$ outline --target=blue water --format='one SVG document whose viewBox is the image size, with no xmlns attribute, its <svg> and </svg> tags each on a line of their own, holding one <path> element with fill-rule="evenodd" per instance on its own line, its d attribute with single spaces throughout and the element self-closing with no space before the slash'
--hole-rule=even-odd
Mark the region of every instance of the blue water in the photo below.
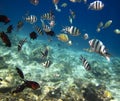
<svg viewBox="0 0 120 101">
<path fill-rule="evenodd" d="M 90 38 L 90 39 L 95 38 L 97 38 L 101 40 L 102 41 L 113 56 L 120 56 L 119 52 L 120 50 L 119 46 L 120 42 L 120 35 L 116 35 L 113 31 L 115 29 L 120 27 L 119 16 L 120 16 L 119 11 L 119 1 L 108 0 L 110 1 L 103 0 L 104 5 L 105 5 L 103 9 L 100 11 L 88 10 L 89 3 L 93 2 L 93 0 L 88 0 L 86 5 L 83 2 L 79 3 L 73 3 L 68 0 L 64 1 L 65 0 L 60 0 L 59 4 L 57 5 L 61 8 L 61 12 L 58 12 L 56 11 L 53 3 L 52 0 L 46 0 L 48 1 L 41 0 L 37 6 L 32 5 L 29 0 L 23 0 L 19 1 L 17 0 L 11 1 L 5 0 L 1 0 L 0 3 L 0 14 L 7 15 L 11 20 L 10 24 L 16 25 L 18 21 L 22 19 L 22 15 L 23 17 L 27 11 L 29 11 L 31 15 L 32 14 L 36 15 L 38 18 L 38 22 L 36 23 L 40 24 L 40 16 L 47 12 L 48 12 L 51 10 L 53 10 L 55 14 L 56 25 L 54 29 L 54 30 L 56 34 L 60 33 L 62 26 L 70 25 L 68 18 L 69 14 L 69 9 L 71 9 L 75 12 L 76 16 L 75 20 L 74 20 L 72 25 L 75 26 L 77 26 L 80 30 L 83 35 L 86 31 L 89 34 Z M 99 33 L 96 32 L 96 28 L 99 22 L 101 21 L 105 22 L 111 19 L 113 21 L 112 25 L 108 28 L 104 30 Z M 72 40 L 76 40 L 73 42 L 78 44 L 77 47 L 74 43 L 75 48 L 81 47 L 79 48 L 89 47 L 88 42 L 83 40 L 79 37 L 78 38 L 74 37 L 72 37 Z M 25 33 L 29 33 L 31 31 L 32 25 L 28 24 L 25 24 L 23 31 L 25 30 L 29 31 Z M 62 3 L 63 3 L 65 2 L 68 4 L 67 7 L 63 8 L 60 7 Z"/>
</svg>

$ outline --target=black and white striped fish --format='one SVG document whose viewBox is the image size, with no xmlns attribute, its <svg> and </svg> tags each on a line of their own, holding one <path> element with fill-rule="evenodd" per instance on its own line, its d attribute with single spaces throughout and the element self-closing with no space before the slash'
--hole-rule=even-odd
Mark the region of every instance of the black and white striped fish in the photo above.
<svg viewBox="0 0 120 101">
<path fill-rule="evenodd" d="M 82 61 L 83 65 L 86 70 L 91 70 L 91 67 L 87 60 L 81 55 L 80 60 Z"/>
<path fill-rule="evenodd" d="M 36 21 L 37 23 L 37 17 L 34 15 L 30 15 L 22 19 L 26 20 L 25 21 L 30 23 L 31 24 L 35 23 Z"/>
<path fill-rule="evenodd" d="M 107 51 L 105 46 L 100 40 L 96 39 L 91 39 L 90 41 L 89 39 L 89 44 L 92 50 L 93 51 L 97 53 L 98 53 L 103 56 L 109 61 L 110 61 L 110 55 Z"/>
<path fill-rule="evenodd" d="M 44 62 L 43 61 L 42 65 L 47 68 L 51 65 L 52 62 L 49 60 L 48 60 Z"/>
<path fill-rule="evenodd" d="M 20 51 L 24 43 L 26 42 L 27 38 L 24 39 L 19 41 L 18 47 L 18 51 Z"/>
<path fill-rule="evenodd" d="M 45 24 L 44 26 L 43 24 L 43 30 L 46 32 L 50 32 L 52 30 L 51 27 Z"/>
<path fill-rule="evenodd" d="M 43 35 L 43 31 L 42 30 L 39 26 L 35 25 L 34 27 L 37 32 L 41 35 Z"/>
<path fill-rule="evenodd" d="M 65 33 L 68 33 L 72 35 L 73 36 L 77 36 L 81 34 L 79 29 L 77 27 L 71 26 L 67 26 L 61 30 Z"/>
<path fill-rule="evenodd" d="M 88 8 L 88 9 L 95 10 L 102 10 L 104 6 L 104 3 L 103 5 L 102 1 L 97 0 L 91 3 L 90 4 Z"/>
<path fill-rule="evenodd" d="M 43 14 L 41 17 L 42 20 L 54 20 L 54 16 L 55 17 L 52 11 L 51 12 Z"/>
</svg>

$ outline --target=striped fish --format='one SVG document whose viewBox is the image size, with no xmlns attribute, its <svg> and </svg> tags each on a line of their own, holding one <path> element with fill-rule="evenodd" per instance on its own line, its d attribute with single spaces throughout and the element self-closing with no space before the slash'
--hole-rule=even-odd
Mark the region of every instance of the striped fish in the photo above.
<svg viewBox="0 0 120 101">
<path fill-rule="evenodd" d="M 37 32 L 41 35 L 43 35 L 43 31 L 42 30 L 39 26 L 35 25 L 34 27 Z"/>
<path fill-rule="evenodd" d="M 82 61 L 83 65 L 86 70 L 91 70 L 91 67 L 87 60 L 81 55 L 80 60 Z"/>
<path fill-rule="evenodd" d="M 110 55 L 107 51 L 104 44 L 99 40 L 97 39 L 91 39 L 90 41 L 89 39 L 89 44 L 93 51 L 97 53 L 98 53 L 103 56 L 109 61 L 110 61 Z"/>
<path fill-rule="evenodd" d="M 44 62 L 43 61 L 42 65 L 47 68 L 51 65 L 52 62 L 49 60 L 48 60 Z"/>
<path fill-rule="evenodd" d="M 51 27 L 45 24 L 43 27 L 43 30 L 46 32 L 50 32 L 52 30 Z"/>
<path fill-rule="evenodd" d="M 77 36 L 81 34 L 79 29 L 77 27 L 71 26 L 67 26 L 61 30 L 65 33 L 68 33 L 72 35 L 73 36 Z"/>
<path fill-rule="evenodd" d="M 54 15 L 52 11 L 51 12 L 43 14 L 41 17 L 41 19 L 46 20 L 54 20 Z"/>
<path fill-rule="evenodd" d="M 90 4 L 88 8 L 88 9 L 95 10 L 102 10 L 104 6 L 104 3 L 103 5 L 102 1 L 97 0 L 91 3 Z"/>
<path fill-rule="evenodd" d="M 20 51 L 24 43 L 26 42 L 27 38 L 24 39 L 19 41 L 18 47 L 18 51 Z"/>
<path fill-rule="evenodd" d="M 35 23 L 36 21 L 37 23 L 37 17 L 34 15 L 30 15 L 24 18 L 25 21 L 30 23 L 31 24 Z"/>
</svg>

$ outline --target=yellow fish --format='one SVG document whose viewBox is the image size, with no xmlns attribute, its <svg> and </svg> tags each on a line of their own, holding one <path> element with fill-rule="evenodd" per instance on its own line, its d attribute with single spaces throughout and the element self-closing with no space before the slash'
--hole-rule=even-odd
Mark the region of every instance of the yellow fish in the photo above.
<svg viewBox="0 0 120 101">
<path fill-rule="evenodd" d="M 58 40 L 59 40 L 63 42 L 67 42 L 68 45 L 72 45 L 72 41 L 70 40 L 69 39 L 67 34 L 62 33 L 62 34 L 57 35 Z"/>
<path fill-rule="evenodd" d="M 68 42 L 69 40 L 69 39 L 67 34 L 60 34 L 58 35 L 57 36 L 58 40 L 62 41 L 63 42 Z"/>
</svg>

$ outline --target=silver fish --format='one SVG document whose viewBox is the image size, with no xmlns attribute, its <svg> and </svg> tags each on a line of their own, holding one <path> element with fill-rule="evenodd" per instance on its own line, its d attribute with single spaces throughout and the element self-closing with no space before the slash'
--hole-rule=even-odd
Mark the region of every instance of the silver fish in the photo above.
<svg viewBox="0 0 120 101">
<path fill-rule="evenodd" d="M 42 65 L 47 68 L 51 65 L 52 62 L 49 60 L 48 60 L 44 62 L 43 61 Z"/>
<path fill-rule="evenodd" d="M 90 4 L 88 8 L 89 9 L 93 10 L 97 10 L 98 11 L 103 9 L 104 5 L 102 2 L 102 1 L 97 0 L 91 3 Z"/>
<path fill-rule="evenodd" d="M 86 70 L 91 70 L 91 67 L 87 60 L 81 55 L 80 60 L 82 61 L 83 65 Z"/>
<path fill-rule="evenodd" d="M 52 11 L 51 12 L 43 14 L 41 17 L 41 19 L 46 20 L 54 20 L 55 17 Z"/>
<path fill-rule="evenodd" d="M 18 47 L 18 51 L 20 51 L 24 43 L 26 42 L 27 38 L 24 39 L 19 41 Z"/>
<path fill-rule="evenodd" d="M 39 26 L 35 25 L 34 27 L 37 32 L 41 35 L 43 35 L 42 27 L 41 29 Z"/>
<path fill-rule="evenodd" d="M 67 26 L 61 30 L 65 33 L 68 33 L 72 35 L 73 36 L 77 36 L 81 34 L 79 29 L 77 27 L 71 26 Z"/>
<path fill-rule="evenodd" d="M 37 23 L 37 17 L 34 15 L 30 15 L 24 18 L 25 21 L 30 23 L 31 24 L 35 23 L 36 21 Z"/>
<path fill-rule="evenodd" d="M 89 44 L 93 52 L 95 52 L 103 56 L 109 61 L 110 61 L 110 55 L 107 51 L 105 46 L 100 40 L 96 39 L 91 39 L 90 41 L 89 39 Z"/>
</svg>

